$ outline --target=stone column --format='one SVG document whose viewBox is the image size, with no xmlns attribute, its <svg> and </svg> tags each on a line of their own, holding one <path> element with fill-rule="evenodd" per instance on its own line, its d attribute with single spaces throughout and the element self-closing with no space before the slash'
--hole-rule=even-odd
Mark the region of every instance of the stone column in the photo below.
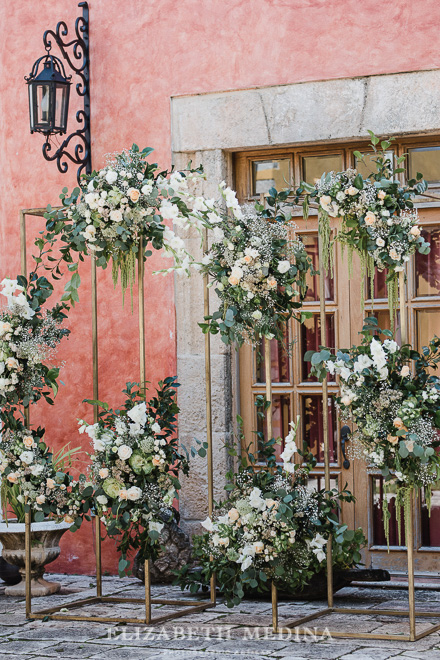
<svg viewBox="0 0 440 660">
<path fill-rule="evenodd" d="M 204 335 L 198 324 L 203 321 L 203 279 L 195 271 L 189 279 L 183 275 L 175 275 L 176 334 L 177 338 L 177 376 L 181 386 L 178 391 L 179 417 L 179 439 L 186 447 L 195 446 L 194 437 L 203 442 L 206 438 L 206 415 L 204 367 Z M 236 350 L 225 345 L 218 336 L 211 336 L 213 437 L 213 451 L 215 500 L 225 498 L 226 473 L 234 464 L 224 443 L 234 442 L 235 398 L 232 393 L 235 389 Z M 199 523 L 207 517 L 207 460 L 197 456 L 191 460 L 191 471 L 189 477 L 182 477 L 182 489 L 180 499 L 181 527 L 190 535 L 201 530 Z M 203 164 L 207 180 L 197 184 L 197 193 L 216 200 L 219 196 L 218 185 L 223 179 L 230 185 L 231 174 L 230 157 L 221 150 L 208 150 L 191 153 L 173 153 L 173 161 L 176 169 L 183 169 L 191 159 L 194 167 Z M 197 231 L 180 231 L 193 255 L 202 256 L 201 239 Z M 210 312 L 218 309 L 218 299 L 212 288 L 210 294 Z"/>
</svg>

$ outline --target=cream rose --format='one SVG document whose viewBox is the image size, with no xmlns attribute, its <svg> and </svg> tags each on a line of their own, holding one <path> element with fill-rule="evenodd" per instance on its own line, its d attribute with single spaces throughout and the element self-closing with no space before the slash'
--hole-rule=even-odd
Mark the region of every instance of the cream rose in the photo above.
<svg viewBox="0 0 440 660">
<path fill-rule="evenodd" d="M 235 286 L 239 284 L 239 279 L 231 275 L 228 279 L 228 282 L 233 286 Z"/>
<path fill-rule="evenodd" d="M 400 417 L 396 417 L 393 421 L 393 424 L 396 428 L 401 429 L 402 429 L 404 425 L 402 420 Z"/>
<path fill-rule="evenodd" d="M 34 442 L 34 440 L 32 436 L 26 436 L 23 438 L 23 442 L 25 446 L 25 447 L 30 448 L 33 446 Z"/>
<path fill-rule="evenodd" d="M 41 505 L 41 504 L 45 503 L 46 499 L 46 497 L 44 495 L 40 495 L 36 497 L 36 500 L 37 504 Z"/>
<path fill-rule="evenodd" d="M 410 230 L 410 234 L 416 237 L 420 236 L 421 232 L 419 227 L 417 226 L 413 226 Z"/>
<path fill-rule="evenodd" d="M 19 362 L 14 358 L 11 357 L 7 359 L 6 363 L 7 367 L 10 370 L 14 370 L 12 369 L 18 370 L 20 365 L 19 366 Z"/>
<path fill-rule="evenodd" d="M 390 434 L 388 434 L 387 439 L 392 445 L 396 445 L 398 442 L 399 441 L 399 437 L 398 436 L 394 436 Z"/>
<path fill-rule="evenodd" d="M 55 488 L 55 481 L 53 479 L 49 478 L 46 481 L 46 486 L 48 489 L 52 489 Z"/>
<path fill-rule="evenodd" d="M 240 515 L 237 509 L 235 508 L 233 508 L 229 510 L 228 515 L 229 519 L 234 522 L 237 521 L 240 516 Z"/>
<path fill-rule="evenodd" d="M 373 226 L 376 222 L 377 219 L 374 213 L 370 211 L 365 215 L 365 224 L 368 226 Z"/>
<path fill-rule="evenodd" d="M 7 476 L 8 481 L 12 483 L 16 483 L 17 479 L 17 475 L 14 473 L 9 473 Z"/>
<path fill-rule="evenodd" d="M 121 491 L 120 489 L 118 496 L 120 500 L 127 500 L 128 498 L 128 492 L 126 489 L 122 489 Z"/>
<path fill-rule="evenodd" d="M 72 524 L 74 522 L 74 518 L 69 515 L 65 515 L 64 518 L 64 522 L 68 524 Z"/>
<path fill-rule="evenodd" d="M 133 203 L 136 203 L 139 199 L 140 195 L 140 191 L 138 189 L 134 188 L 129 188 L 127 192 L 127 194 L 130 199 Z"/>
<path fill-rule="evenodd" d="M 271 288 L 276 288 L 277 286 L 277 282 L 275 278 L 273 277 L 269 277 L 267 281 L 267 285 Z"/>
<path fill-rule="evenodd" d="M 264 543 L 260 541 L 261 542 L 255 542 L 253 545 L 254 551 L 255 549 L 255 554 L 260 554 L 263 552 L 264 548 Z"/>
<path fill-rule="evenodd" d="M 101 479 L 106 479 L 109 475 L 109 470 L 106 468 L 101 468 L 99 471 L 99 477 L 103 478 Z"/>
<path fill-rule="evenodd" d="M 359 189 L 354 186 L 351 186 L 345 191 L 347 195 L 353 196 L 359 193 Z"/>
<path fill-rule="evenodd" d="M 127 498 L 132 501 L 136 501 L 140 498 L 142 494 L 142 490 L 135 486 L 133 486 L 127 490 Z"/>
<path fill-rule="evenodd" d="M 409 366 L 405 365 L 406 366 L 403 366 L 400 372 L 400 374 L 402 377 L 406 377 L 410 374 L 410 370 Z"/>
<path fill-rule="evenodd" d="M 377 194 L 378 198 L 381 200 L 383 200 L 385 198 L 386 194 L 386 192 L 382 190 L 379 190 Z"/>
</svg>

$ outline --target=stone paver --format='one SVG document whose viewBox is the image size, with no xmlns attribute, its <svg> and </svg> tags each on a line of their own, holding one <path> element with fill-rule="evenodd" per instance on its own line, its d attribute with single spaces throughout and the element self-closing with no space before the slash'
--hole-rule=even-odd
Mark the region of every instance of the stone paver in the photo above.
<svg viewBox="0 0 440 660">
<path fill-rule="evenodd" d="M 404 590 L 349 587 L 336 594 L 335 607 L 365 607 L 365 615 L 334 614 L 306 623 L 311 634 L 299 635 L 297 631 L 273 635 L 271 627 L 271 606 L 268 600 L 245 601 L 237 608 L 229 609 L 220 601 L 216 608 L 154 626 L 140 624 L 114 625 L 105 622 L 49 621 L 25 620 L 24 599 L 7 597 L 0 591 L 0 657 L 6 660 L 14 655 L 35 660 L 58 657 L 77 660 L 181 660 L 256 660 L 260 659 L 290 660 L 440 660 L 440 633 L 436 632 L 415 643 L 398 640 L 365 640 L 313 635 L 313 630 L 401 632 L 407 624 L 405 619 L 387 614 L 375 615 L 372 609 L 405 610 L 407 594 Z M 94 577 L 57 575 L 52 577 L 62 583 L 62 594 L 33 600 L 33 611 L 55 605 L 61 609 L 66 602 L 94 594 Z M 143 599 L 143 584 L 132 578 L 122 579 L 104 577 L 104 594 Z M 307 614 L 318 612 L 326 607 L 325 602 L 279 602 L 280 626 Z M 94 604 L 80 611 L 88 614 L 126 617 L 143 616 L 142 607 L 137 604 Z M 415 592 L 420 609 L 440 612 L 440 593 L 426 590 Z M 154 585 L 152 595 L 182 600 L 195 598 L 172 587 Z M 153 606 L 153 617 L 172 611 L 170 606 Z M 419 630 L 429 622 L 440 621 L 435 617 L 420 620 Z"/>
</svg>

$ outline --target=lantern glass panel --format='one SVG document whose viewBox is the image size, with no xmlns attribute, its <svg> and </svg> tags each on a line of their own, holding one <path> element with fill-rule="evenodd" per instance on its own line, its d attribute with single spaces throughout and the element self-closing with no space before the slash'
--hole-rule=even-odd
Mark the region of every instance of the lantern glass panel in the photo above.
<svg viewBox="0 0 440 660">
<path fill-rule="evenodd" d="M 33 95 L 33 85 L 31 84 L 29 85 L 28 86 L 29 102 L 30 120 L 30 126 L 32 132 L 34 130 L 35 122 L 34 110 Z"/>
<path fill-rule="evenodd" d="M 62 131 L 60 132 L 65 132 L 67 127 L 67 110 L 68 100 L 69 86 L 64 84 L 57 83 L 55 90 L 55 106 L 54 129 Z"/>
<path fill-rule="evenodd" d="M 51 86 L 48 84 L 40 84 L 36 86 L 37 102 L 37 122 L 41 127 L 46 126 L 50 127 L 50 117 L 51 97 L 50 99 Z"/>
</svg>

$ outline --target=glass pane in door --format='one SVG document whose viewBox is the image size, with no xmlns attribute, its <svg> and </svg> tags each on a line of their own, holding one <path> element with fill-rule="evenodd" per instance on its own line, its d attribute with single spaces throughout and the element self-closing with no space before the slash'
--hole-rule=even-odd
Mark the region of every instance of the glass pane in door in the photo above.
<svg viewBox="0 0 440 660">
<path fill-rule="evenodd" d="M 423 173 L 425 180 L 430 183 L 439 182 L 440 180 L 440 146 L 427 146 L 408 150 L 408 175 L 410 179 L 416 178 L 417 172 Z"/>
<path fill-rule="evenodd" d="M 416 296 L 436 296 L 440 295 L 440 228 L 431 226 L 422 230 L 422 237 L 431 244 L 431 252 L 427 255 L 415 254 L 415 279 Z"/>
<path fill-rule="evenodd" d="M 405 546 L 405 532 L 404 513 L 402 508 L 400 512 L 400 527 L 401 533 L 399 539 L 399 527 L 396 515 L 396 491 L 394 486 L 388 486 L 387 493 L 384 492 L 384 477 L 374 476 L 371 478 L 372 484 L 373 505 L 372 518 L 372 543 L 376 546 L 386 546 L 387 542 L 385 534 L 383 519 L 383 511 L 384 497 L 388 503 L 387 507 L 390 514 L 389 525 L 389 542 L 390 546 Z"/>
<path fill-rule="evenodd" d="M 417 311 L 417 350 L 421 350 L 423 346 L 427 346 L 432 338 L 433 339 L 435 335 L 440 336 L 440 308 L 436 309 L 425 309 Z"/>
<path fill-rule="evenodd" d="M 280 455 L 284 449 L 284 438 L 288 435 L 289 429 L 289 423 L 292 419 L 291 414 L 291 408 L 290 397 L 288 394 L 284 395 L 273 394 L 272 398 L 273 402 L 273 416 L 272 420 L 273 434 L 274 439 L 281 438 L 281 445 L 277 445 L 275 449 L 275 453 L 278 460 Z M 265 440 L 267 440 L 267 422 L 265 417 L 264 422 L 259 415 L 257 421 L 257 430 L 260 434 L 263 431 Z"/>
<path fill-rule="evenodd" d="M 323 173 L 328 173 L 332 171 L 337 172 L 341 172 L 343 165 L 341 154 L 335 154 L 333 155 L 327 155 L 307 156 L 302 159 L 303 173 L 303 177 L 306 182 L 312 185 L 319 181 Z"/>
<path fill-rule="evenodd" d="M 318 263 L 319 250 L 318 249 L 318 238 L 317 234 L 301 234 L 301 239 L 312 262 L 314 270 L 319 270 Z M 308 272 L 306 276 L 307 289 L 305 301 L 319 301 L 319 275 L 312 276 Z M 325 280 L 325 286 L 326 300 L 334 300 L 334 280 L 327 273 Z"/>
<path fill-rule="evenodd" d="M 317 313 L 310 318 L 303 321 L 300 328 L 301 342 L 301 357 L 309 350 L 318 351 L 321 343 L 320 332 L 320 315 Z M 326 314 L 326 347 L 335 348 L 334 314 Z M 315 376 L 310 375 L 311 367 L 311 363 L 305 361 L 302 357 L 301 362 L 301 378 L 302 382 L 307 381 L 318 381 Z M 329 379 L 335 380 L 329 376 Z"/>
<path fill-rule="evenodd" d="M 303 436 L 304 446 L 308 447 L 319 463 L 324 463 L 324 446 L 322 396 L 319 394 L 302 395 L 302 412 Z M 329 448 L 330 462 L 337 463 L 337 437 L 336 414 L 333 397 L 329 397 L 328 415 L 329 429 Z"/>
<path fill-rule="evenodd" d="M 286 383 L 290 382 L 290 368 L 289 339 L 288 324 L 286 323 L 283 329 L 284 341 L 280 342 L 275 339 L 270 341 L 271 353 L 271 381 L 277 383 Z M 262 339 L 254 352 L 256 369 L 256 382 L 261 383 L 266 383 L 265 360 L 265 349 L 264 344 L 266 340 Z"/>
<path fill-rule="evenodd" d="M 253 161 L 252 166 L 252 191 L 254 196 L 267 192 L 274 186 L 278 191 L 287 188 L 291 185 L 290 163 L 290 159 Z"/>
<path fill-rule="evenodd" d="M 424 492 L 422 492 L 421 503 L 421 543 L 423 547 L 440 547 L 440 482 L 438 482 L 432 490 L 431 507 L 431 511 L 429 512 Z"/>
</svg>

